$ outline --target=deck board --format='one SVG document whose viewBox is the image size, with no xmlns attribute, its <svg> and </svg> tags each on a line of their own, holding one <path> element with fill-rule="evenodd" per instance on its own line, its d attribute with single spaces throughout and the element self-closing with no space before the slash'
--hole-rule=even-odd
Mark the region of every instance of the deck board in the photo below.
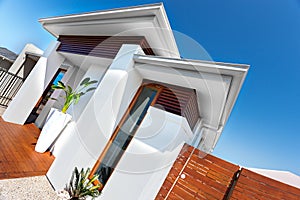
<svg viewBox="0 0 300 200">
<path fill-rule="evenodd" d="M 34 151 L 35 144 L 40 133 L 40 130 L 33 124 L 24 125 L 24 126 L 5 122 L 0 116 L 0 179 L 16 178 L 43 175 L 45 175 L 53 161 L 54 157 L 48 152 L 41 154 Z"/>
</svg>

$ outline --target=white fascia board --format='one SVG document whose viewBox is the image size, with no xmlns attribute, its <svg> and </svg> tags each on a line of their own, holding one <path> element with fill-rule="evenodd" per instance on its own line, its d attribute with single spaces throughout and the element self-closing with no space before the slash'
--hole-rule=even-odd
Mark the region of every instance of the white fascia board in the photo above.
<svg viewBox="0 0 300 200">
<path fill-rule="evenodd" d="M 157 15 L 154 21 L 155 24 L 154 27 L 158 27 L 159 35 L 163 36 L 161 42 L 165 42 L 164 46 L 167 46 L 169 50 L 174 51 L 169 53 L 174 54 L 170 56 L 176 58 L 180 58 L 180 56 L 176 41 L 174 37 L 173 32 L 171 27 L 166 13 L 164 8 L 163 4 L 161 4 L 161 8 L 157 14 Z"/>
<path fill-rule="evenodd" d="M 217 135 L 214 146 L 215 146 L 218 139 L 223 128 L 226 123 L 236 101 L 248 71 L 250 65 L 240 64 L 236 64 L 216 62 L 206 61 L 177 59 L 165 58 L 153 56 L 139 55 L 135 55 L 133 60 L 137 63 L 156 65 L 156 66 L 169 67 L 181 70 L 186 70 L 197 73 L 201 72 L 210 73 L 218 75 L 223 75 L 227 76 L 232 77 L 229 91 L 220 122 L 218 129 L 214 131 L 220 132 Z M 213 128 L 207 125 L 205 125 L 209 128 Z"/>
<path fill-rule="evenodd" d="M 109 19 L 120 19 L 130 17 L 139 17 L 142 15 L 149 15 L 151 12 L 151 15 L 155 15 L 156 11 L 160 9 L 162 5 L 161 3 L 157 4 L 154 4 L 139 6 L 124 8 L 120 8 L 107 10 L 103 10 L 91 12 L 87 12 L 78 14 L 73 14 L 61 16 L 54 17 L 44 18 L 39 19 L 39 22 L 43 25 L 45 24 L 56 23 L 79 22 L 83 21 Z"/>
<path fill-rule="evenodd" d="M 185 70 L 210 73 L 214 73 L 221 72 L 221 74 L 226 75 L 232 76 L 247 73 L 248 69 L 249 69 L 249 65 L 243 64 L 238 64 L 226 63 L 209 61 L 193 60 L 183 59 L 169 58 L 154 56 L 140 55 L 136 54 L 134 57 L 134 60 L 139 63 L 158 65 L 167 67 L 171 66 L 174 68 L 182 69 Z"/>
</svg>

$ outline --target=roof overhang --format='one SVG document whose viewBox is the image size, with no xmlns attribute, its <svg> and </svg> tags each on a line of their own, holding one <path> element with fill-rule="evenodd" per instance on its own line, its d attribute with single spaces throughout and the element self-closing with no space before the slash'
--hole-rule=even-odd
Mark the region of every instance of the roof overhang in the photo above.
<svg viewBox="0 0 300 200">
<path fill-rule="evenodd" d="M 0 55 L 0 59 L 4 60 L 8 60 L 6 61 L 13 63 L 15 61 L 13 60 L 12 60 L 4 56 Z"/>
<path fill-rule="evenodd" d="M 214 148 L 227 121 L 235 103 L 249 68 L 249 65 L 239 64 L 235 64 L 215 62 L 206 61 L 190 60 L 175 59 L 141 55 L 135 55 L 134 59 L 136 63 L 135 66 L 145 78 L 154 80 L 157 79 L 162 79 L 159 81 L 186 87 L 196 89 L 197 94 L 200 117 L 206 130 L 206 143 L 210 143 L 210 151 Z"/>
<path fill-rule="evenodd" d="M 39 21 L 47 31 L 57 38 L 61 35 L 77 35 L 100 36 L 144 36 L 154 51 L 155 54 L 159 56 L 180 58 L 180 57 L 173 33 L 170 26 L 163 4 L 155 4 L 132 7 L 108 10 L 70 15 L 47 18 L 40 19 Z"/>
</svg>

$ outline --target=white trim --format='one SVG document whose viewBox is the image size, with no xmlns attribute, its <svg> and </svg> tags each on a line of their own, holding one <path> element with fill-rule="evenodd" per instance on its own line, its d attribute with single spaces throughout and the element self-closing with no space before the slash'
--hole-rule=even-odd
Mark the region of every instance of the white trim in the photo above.
<svg viewBox="0 0 300 200">
<path fill-rule="evenodd" d="M 92 12 L 88 12 L 77 14 L 73 14 L 61 16 L 54 17 L 44 18 L 39 19 L 39 22 L 43 24 L 46 23 L 57 23 L 61 22 L 66 23 L 64 22 L 85 21 L 84 18 L 91 18 L 98 19 L 100 18 L 105 19 L 110 18 L 112 17 L 116 19 L 117 14 L 121 15 L 125 18 L 129 16 L 133 17 L 136 12 L 140 12 L 151 11 L 159 9 L 162 7 L 162 3 L 158 3 L 156 4 L 151 4 L 139 6 L 135 6 L 124 8 L 120 8 L 104 10 L 96 11 Z"/>
</svg>

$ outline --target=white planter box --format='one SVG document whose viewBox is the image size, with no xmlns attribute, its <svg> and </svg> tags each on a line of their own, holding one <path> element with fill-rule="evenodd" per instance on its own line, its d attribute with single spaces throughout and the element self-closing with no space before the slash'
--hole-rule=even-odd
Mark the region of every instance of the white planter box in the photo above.
<svg viewBox="0 0 300 200">
<path fill-rule="evenodd" d="M 65 127 L 71 120 L 72 116 L 68 114 L 63 113 L 55 108 L 51 108 L 51 109 L 47 117 L 46 122 L 41 132 L 36 145 L 35 147 L 35 151 L 41 153 L 43 153 L 53 145 L 56 141 Z"/>
</svg>

